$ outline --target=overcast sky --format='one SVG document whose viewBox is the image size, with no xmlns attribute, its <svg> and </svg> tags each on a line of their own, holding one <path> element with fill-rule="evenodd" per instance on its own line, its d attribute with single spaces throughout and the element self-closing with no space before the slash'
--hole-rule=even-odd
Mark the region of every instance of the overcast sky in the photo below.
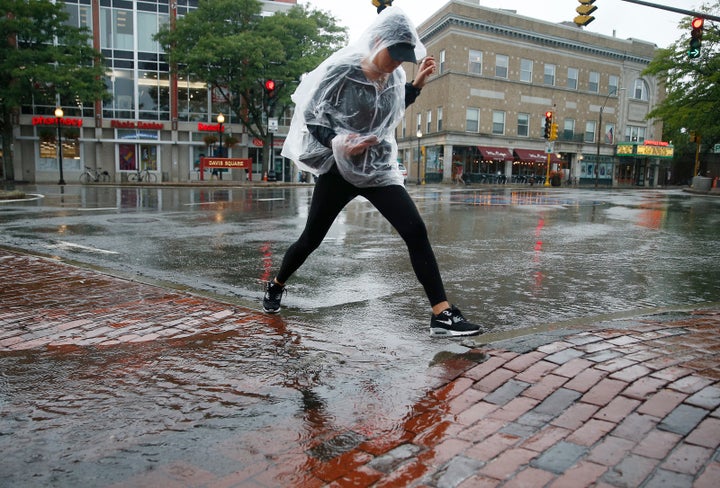
<svg viewBox="0 0 720 488">
<path fill-rule="evenodd" d="M 681 14 L 635 4 L 619 0 L 596 0 L 595 5 L 599 8 L 592 14 L 596 19 L 585 28 L 588 31 L 624 39 L 632 37 L 654 43 L 660 47 L 666 47 L 675 40 L 690 36 L 683 30 L 678 29 L 677 24 L 683 18 Z M 517 14 L 556 23 L 573 20 L 576 15 L 575 8 L 581 4 L 576 0 L 480 0 L 480 6 L 517 10 Z M 349 28 L 350 41 L 356 39 L 377 14 L 370 0 L 299 0 L 299 3 L 329 12 L 338 19 L 338 23 Z M 430 15 L 446 4 L 448 0 L 394 0 L 393 5 L 402 8 L 417 25 L 428 19 Z M 696 10 L 702 2 L 698 0 L 644 0 L 652 3 L 688 10 Z"/>
</svg>

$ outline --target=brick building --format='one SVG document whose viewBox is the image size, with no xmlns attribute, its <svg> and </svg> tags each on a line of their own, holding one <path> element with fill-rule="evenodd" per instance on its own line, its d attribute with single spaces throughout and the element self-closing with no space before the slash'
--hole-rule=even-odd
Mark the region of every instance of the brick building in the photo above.
<svg viewBox="0 0 720 488">
<path fill-rule="evenodd" d="M 601 185 L 630 185 L 653 186 L 671 148 L 662 143 L 662 121 L 644 119 L 650 110 L 664 98 L 664 87 L 656 79 L 640 74 L 657 52 L 654 44 L 635 39 L 625 40 L 587 32 L 573 24 L 556 24 L 517 15 L 513 12 L 479 6 L 477 1 L 450 1 L 418 27 L 421 38 L 438 63 L 438 73 L 426 86 L 421 97 L 408 110 L 398 134 L 401 157 L 410 171 L 409 181 L 416 181 L 418 170 L 427 182 L 448 181 L 460 166 L 467 181 L 523 181 L 530 175 L 545 175 L 549 153 L 552 171 L 563 169 L 564 177 L 585 185 L 598 179 Z M 551 145 L 543 138 L 546 111 L 553 111 L 559 138 Z M 625 143 L 633 148 L 618 156 L 617 143 Z M 646 158 L 644 147 L 665 147 Z M 412 78 L 413 66 L 407 65 L 408 78 Z"/>
</svg>

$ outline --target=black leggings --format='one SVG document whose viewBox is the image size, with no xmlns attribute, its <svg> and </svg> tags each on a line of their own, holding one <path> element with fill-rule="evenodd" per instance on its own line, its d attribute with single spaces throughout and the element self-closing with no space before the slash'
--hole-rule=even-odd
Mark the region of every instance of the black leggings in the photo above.
<svg viewBox="0 0 720 488">
<path fill-rule="evenodd" d="M 320 176 L 316 183 L 305 228 L 298 240 L 290 246 L 284 257 L 276 278 L 278 282 L 285 283 L 315 249 L 320 245 L 340 211 L 353 199 L 360 195 L 368 199 L 398 232 L 407 245 L 413 269 L 432 306 L 447 300 L 436 259 L 428 238 L 426 227 L 414 203 L 404 187 L 399 185 L 367 188 L 358 188 L 344 180 L 339 174 L 327 173 Z"/>
</svg>

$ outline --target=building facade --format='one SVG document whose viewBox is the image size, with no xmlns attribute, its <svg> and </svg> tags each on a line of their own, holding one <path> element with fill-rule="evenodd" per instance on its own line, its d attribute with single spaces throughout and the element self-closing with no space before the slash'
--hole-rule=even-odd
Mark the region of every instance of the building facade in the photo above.
<svg viewBox="0 0 720 488">
<path fill-rule="evenodd" d="M 199 179 L 199 158 L 214 155 L 220 129 L 225 137 L 233 137 L 239 142 L 229 150 L 229 157 L 253 159 L 253 170 L 235 169 L 226 170 L 225 178 L 241 180 L 259 175 L 263 142 L 251 139 L 205 83 L 183 77 L 171 71 L 159 44 L 152 39 L 160 27 L 196 8 L 199 0 L 65 0 L 70 25 L 89 28 L 94 46 L 105 55 L 108 74 L 108 89 L 114 97 L 110 102 L 79 106 L 64 106 L 61 120 L 55 116 L 55 106 L 34 105 L 23 107 L 15 126 L 14 141 L 15 179 L 33 182 L 57 182 L 59 169 L 56 136 L 60 124 L 64 175 L 67 182 L 76 182 L 86 166 L 107 171 L 113 181 L 121 182 L 137 171 L 147 169 L 156 174 L 158 180 L 175 182 Z M 264 0 L 263 13 L 267 15 L 291 8 L 298 0 Z M 217 117 L 221 112 L 225 117 L 224 125 L 218 124 Z M 277 136 L 274 145 L 280 147 L 284 138 Z M 285 173 L 284 165 L 278 164 L 281 176 Z M 290 123 L 281 118 L 280 126 Z"/>
<path fill-rule="evenodd" d="M 662 121 L 646 120 L 646 116 L 664 97 L 664 88 L 656 79 L 641 75 L 658 48 L 653 44 L 635 39 L 624 40 L 587 32 L 573 24 L 555 24 L 524 17 L 509 11 L 480 7 L 478 1 L 454 0 L 446 4 L 418 28 L 422 40 L 439 65 L 437 75 L 428 82 L 421 96 L 408 110 L 398 133 L 401 158 L 410 171 L 409 180 L 423 179 L 427 182 L 448 181 L 460 172 L 464 181 L 491 182 L 528 181 L 533 176 L 542 178 L 552 171 L 562 175 L 563 180 L 581 184 L 654 186 L 663 163 L 672 152 L 662 141 Z M 558 138 L 550 144 L 544 137 L 545 113 L 551 111 L 558 128 Z M 665 147 L 664 151 L 644 151 L 644 146 Z M 417 67 L 405 65 L 409 79 Z M 627 145 L 641 146 L 640 150 L 627 151 Z M 620 155 L 617 150 L 619 143 L 624 143 Z"/>
</svg>

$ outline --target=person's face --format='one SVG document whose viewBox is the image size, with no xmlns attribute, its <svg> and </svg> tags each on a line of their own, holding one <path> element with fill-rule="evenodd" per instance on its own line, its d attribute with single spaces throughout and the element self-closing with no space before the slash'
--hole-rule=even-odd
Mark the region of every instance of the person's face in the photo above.
<svg viewBox="0 0 720 488">
<path fill-rule="evenodd" d="M 392 58 L 387 48 L 384 48 L 379 51 L 374 60 L 374 64 L 381 72 L 386 73 L 391 73 L 401 65 L 403 61 L 398 61 Z"/>
</svg>

